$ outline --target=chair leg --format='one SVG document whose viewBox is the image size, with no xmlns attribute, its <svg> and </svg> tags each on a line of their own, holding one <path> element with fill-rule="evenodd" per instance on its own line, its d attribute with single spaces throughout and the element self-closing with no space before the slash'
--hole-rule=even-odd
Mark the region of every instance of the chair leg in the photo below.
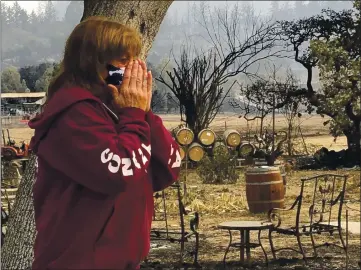
<svg viewBox="0 0 361 270">
<path fill-rule="evenodd" d="M 196 241 L 194 253 L 194 258 L 193 265 L 197 267 L 199 266 L 198 260 L 198 256 L 199 242 L 199 235 L 197 232 L 195 235 Z"/>
<path fill-rule="evenodd" d="M 230 239 L 229 238 L 229 243 L 227 247 L 224 255 L 223 261 L 224 267 L 226 264 L 226 257 L 232 244 L 232 234 L 230 230 L 228 230 Z"/>
<path fill-rule="evenodd" d="M 301 242 L 300 236 L 298 233 L 296 236 L 298 244 L 300 251 L 300 252 L 302 255 L 304 261 L 306 261 L 306 258 L 304 250 Z"/>
<path fill-rule="evenodd" d="M 318 256 L 316 248 L 314 239 L 312 231 L 311 230 L 310 235 L 311 241 L 313 250 L 314 252 L 314 256 L 317 257 Z"/>
<path fill-rule="evenodd" d="M 269 234 L 268 236 L 271 249 L 272 254 L 274 261 L 276 258 L 276 256 L 273 242 L 272 235 L 273 230 L 271 229 L 269 230 Z"/>
<path fill-rule="evenodd" d="M 262 244 L 261 237 L 261 230 L 259 230 L 258 235 L 258 240 L 261 248 L 264 254 L 266 262 L 266 266 L 268 266 L 269 262 L 268 264 L 268 258 L 267 253 L 266 253 L 264 248 Z"/>
<path fill-rule="evenodd" d="M 342 230 L 341 226 L 338 226 L 338 231 L 341 243 L 343 247 L 344 251 L 346 251 L 347 247 L 345 242 L 342 236 Z M 347 231 L 346 233 L 348 233 Z"/>
</svg>

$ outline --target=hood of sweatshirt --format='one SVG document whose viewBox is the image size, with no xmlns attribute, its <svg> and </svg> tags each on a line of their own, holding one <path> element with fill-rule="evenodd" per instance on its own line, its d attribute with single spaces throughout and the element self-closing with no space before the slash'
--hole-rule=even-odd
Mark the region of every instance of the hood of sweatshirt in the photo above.
<svg viewBox="0 0 361 270">
<path fill-rule="evenodd" d="M 116 121 L 118 120 L 118 116 L 98 98 L 94 96 L 91 92 L 83 88 L 76 87 L 69 88 L 59 89 L 49 101 L 46 105 L 42 113 L 41 113 L 29 121 L 28 125 L 31 129 L 35 129 L 35 133 L 30 142 L 30 147 L 35 154 L 37 153 L 37 149 L 40 141 L 45 136 L 57 117 L 58 117 L 71 106 L 78 102 L 86 100 L 93 100 L 102 104 L 106 109 L 114 120 Z"/>
</svg>

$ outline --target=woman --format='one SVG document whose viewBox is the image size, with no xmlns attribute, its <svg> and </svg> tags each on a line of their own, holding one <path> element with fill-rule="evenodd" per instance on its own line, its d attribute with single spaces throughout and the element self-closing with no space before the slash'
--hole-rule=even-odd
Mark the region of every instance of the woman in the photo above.
<svg viewBox="0 0 361 270">
<path fill-rule="evenodd" d="M 148 254 L 150 246 L 150 230 L 153 211 L 153 192 L 164 189 L 175 181 L 179 175 L 180 161 L 178 146 L 163 125 L 161 119 L 150 111 L 152 84 L 152 77 L 144 62 L 137 59 L 141 49 L 140 37 L 137 32 L 112 20 L 100 17 L 92 17 L 77 25 L 67 40 L 59 74 L 49 86 L 47 99 L 43 113 L 29 122 L 29 126 L 36 131 L 31 141 L 31 147 L 38 157 L 38 168 L 37 177 L 33 190 L 37 235 L 34 247 L 34 256 L 33 269 L 131 269 L 138 268 L 140 263 Z M 107 84 L 112 73 L 108 66 L 120 70 L 125 68 L 123 82 L 119 85 Z"/>
</svg>

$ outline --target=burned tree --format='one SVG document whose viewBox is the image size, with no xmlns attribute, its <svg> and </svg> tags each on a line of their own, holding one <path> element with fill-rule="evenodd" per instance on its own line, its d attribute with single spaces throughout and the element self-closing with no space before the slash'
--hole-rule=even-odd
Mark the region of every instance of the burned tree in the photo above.
<svg viewBox="0 0 361 270">
<path fill-rule="evenodd" d="M 197 133 L 202 129 L 207 127 L 215 117 L 235 82 L 228 82 L 232 78 L 241 74 L 248 76 L 256 76 L 255 63 L 276 55 L 283 49 L 278 50 L 279 40 L 277 26 L 267 21 L 263 21 L 252 14 L 247 17 L 241 17 L 237 4 L 233 6 L 230 12 L 230 8 L 216 9 L 211 13 L 207 7 L 201 4 L 199 14 L 199 23 L 206 33 L 206 40 L 210 45 L 204 54 L 194 49 L 195 57 L 191 56 L 190 48 L 183 49 L 180 59 L 174 59 L 176 67 L 171 71 L 167 71 L 165 75 L 161 74 L 157 80 L 167 86 L 179 101 L 180 105 L 181 115 L 185 115 L 185 123 Z M 246 29 L 241 29 L 242 24 Z"/>
<path fill-rule="evenodd" d="M 275 145 L 275 141 L 278 135 L 278 133 L 270 133 L 266 130 L 262 137 L 258 138 L 259 137 L 255 135 L 256 139 L 259 144 L 260 145 L 256 146 L 256 150 L 252 157 L 255 158 L 260 159 L 264 159 L 264 161 L 266 161 L 268 166 L 274 166 L 276 159 L 282 155 L 284 151 L 282 150 L 283 146 L 283 144 L 287 139 L 287 132 L 283 131 L 278 132 L 284 135 Z"/>
<path fill-rule="evenodd" d="M 154 112 L 159 112 L 164 111 L 166 104 L 166 98 L 167 94 L 163 91 L 159 90 L 154 90 L 152 95 L 151 106 L 151 110 Z"/>
<path fill-rule="evenodd" d="M 244 86 L 238 83 L 239 89 L 239 94 L 238 98 L 234 98 L 229 101 L 230 105 L 234 108 L 245 112 L 238 117 L 242 117 L 248 122 L 258 119 L 261 121 L 259 134 L 262 135 L 263 133 L 264 120 L 267 115 L 272 112 L 273 108 L 273 96 L 269 96 L 269 82 L 262 80 L 256 80 L 253 84 Z"/>
<path fill-rule="evenodd" d="M 281 110 L 281 112 L 284 116 L 287 124 L 287 152 L 289 156 L 293 155 L 294 153 L 294 144 L 293 146 L 294 135 L 296 128 L 296 120 L 301 117 L 300 106 L 301 108 L 301 100 L 300 102 L 301 97 L 297 97 L 299 98 L 294 98 L 291 102 L 287 103 Z M 299 125 L 298 128 L 300 128 Z"/>
<path fill-rule="evenodd" d="M 318 114 L 328 116 L 332 119 L 324 122 L 330 125 L 331 134 L 336 137 L 343 134 L 347 137 L 348 148 L 343 159 L 343 165 L 351 165 L 360 164 L 361 111 L 360 106 L 361 89 L 360 66 L 360 4 L 355 0 L 355 9 L 338 12 L 324 9 L 320 15 L 295 21 L 281 21 L 280 25 L 285 38 L 294 52 L 294 60 L 305 68 L 307 75 L 306 89 L 289 94 L 293 96 L 302 96 L 308 100 L 308 110 L 312 111 L 315 107 Z M 317 66 L 320 71 L 320 81 L 322 86 L 321 90 L 315 90 L 313 83 L 314 70 Z M 307 46 L 306 50 L 302 49 Z"/>
<path fill-rule="evenodd" d="M 283 79 L 277 77 L 277 72 L 274 66 L 272 71 L 268 78 L 261 78 L 249 85 L 244 86 L 240 85 L 239 99 L 232 99 L 230 102 L 231 106 L 237 109 L 244 111 L 243 117 L 248 121 L 252 121 L 258 118 L 261 119 L 261 126 L 259 134 L 254 136 L 255 140 L 258 144 L 254 158 L 264 158 L 269 165 L 273 165 L 275 160 L 283 153 L 282 146 L 287 139 L 289 146 L 291 145 L 291 141 L 293 129 L 293 120 L 294 118 L 293 109 L 297 108 L 304 103 L 301 97 L 293 97 L 288 93 L 294 93 L 301 90 L 294 79 L 294 75 L 290 73 Z M 272 132 L 263 129 L 263 121 L 266 116 L 278 109 L 281 109 L 288 114 L 290 114 L 288 118 L 288 132 L 282 131 L 284 134 L 283 138 L 277 143 L 275 143 L 277 135 L 274 124 L 273 125 Z"/>
<path fill-rule="evenodd" d="M 32 156 L 29 161 L 18 190 L 14 207 L 7 224 L 7 231 L 4 245 L 2 249 L 1 264 L 4 269 L 29 269 L 33 260 L 33 246 L 35 238 L 34 210 L 32 196 L 32 189 L 36 176 L 36 157 Z M 84 12 L 82 20 L 87 17 L 97 15 L 115 18 L 120 22 L 134 27 L 139 30 L 143 37 L 143 44 L 142 57 L 145 58 L 158 31 L 160 25 L 172 1 L 104 1 L 84 0 Z"/>
<path fill-rule="evenodd" d="M 294 115 L 292 114 L 296 108 L 297 114 L 299 106 L 307 104 L 301 96 L 294 96 L 291 94 L 300 92 L 301 90 L 293 74 L 289 70 L 284 78 L 278 78 L 277 73 L 278 71 L 274 65 L 268 77 L 258 79 L 249 85 L 244 86 L 238 83 L 240 87 L 239 89 L 238 98 L 234 98 L 230 100 L 230 104 L 233 108 L 238 109 L 244 112 L 240 117 L 244 117 L 246 121 L 252 121 L 256 119 L 261 119 L 260 133 L 261 138 L 263 136 L 264 126 L 264 118 L 275 110 L 279 110 L 282 109 L 282 112 L 287 114 L 288 124 L 288 133 L 293 130 L 292 125 L 293 125 Z M 289 139 L 292 137 L 291 134 L 287 134 Z"/>
<path fill-rule="evenodd" d="M 193 130 L 197 134 L 202 129 L 206 127 L 210 124 L 217 114 L 231 88 L 230 86 L 225 92 L 221 85 L 225 82 L 222 82 L 222 75 L 215 71 L 217 59 L 215 54 L 211 52 L 207 54 L 197 56 L 193 59 L 189 59 L 189 54 L 184 48 L 180 60 L 176 62 L 176 68 L 174 68 L 172 72 L 166 71 L 170 82 L 166 81 L 162 74 L 157 80 L 168 87 L 180 103 L 181 116 L 185 114 L 187 126 Z"/>
</svg>

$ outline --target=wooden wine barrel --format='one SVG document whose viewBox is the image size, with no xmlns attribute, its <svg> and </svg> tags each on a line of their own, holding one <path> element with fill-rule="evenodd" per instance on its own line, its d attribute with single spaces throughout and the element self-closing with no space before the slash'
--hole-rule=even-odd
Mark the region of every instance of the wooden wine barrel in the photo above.
<svg viewBox="0 0 361 270">
<path fill-rule="evenodd" d="M 224 140 L 226 144 L 227 145 L 231 147 L 237 147 L 241 142 L 241 137 L 238 131 L 231 129 L 227 130 L 223 133 Z"/>
<path fill-rule="evenodd" d="M 209 146 L 213 144 L 215 144 L 214 143 L 216 139 L 216 135 L 212 130 L 208 129 L 204 129 L 200 131 L 198 135 L 198 139 L 201 144 L 205 146 Z"/>
<path fill-rule="evenodd" d="M 185 158 L 186 154 L 186 153 L 183 147 L 181 146 L 179 146 L 179 150 L 181 159 L 182 160 Z"/>
<path fill-rule="evenodd" d="M 287 177 L 287 173 L 286 173 L 284 164 L 283 164 L 278 160 L 277 159 L 274 163 L 274 166 L 278 167 L 280 169 L 280 173 L 283 180 L 284 188 L 284 196 L 286 193 Z M 254 165 L 257 166 L 267 166 L 267 162 L 263 159 L 255 159 L 254 161 Z"/>
<path fill-rule="evenodd" d="M 254 153 L 255 149 L 254 145 L 250 143 L 241 143 L 239 147 L 238 154 L 239 152 L 239 157 L 245 158 L 245 157 L 249 156 L 249 155 Z"/>
<path fill-rule="evenodd" d="M 202 146 L 198 143 L 194 142 L 189 146 L 188 153 L 189 159 L 196 162 L 200 161 L 203 158 L 204 154 L 204 150 Z"/>
<path fill-rule="evenodd" d="M 255 213 L 259 213 L 266 212 L 273 208 L 284 208 L 284 189 L 283 180 L 280 171 L 279 167 L 267 166 L 261 166 L 259 167 L 253 167 L 248 169 L 245 174 L 246 178 L 246 195 L 249 208 L 250 212 Z"/>
<path fill-rule="evenodd" d="M 176 133 L 176 137 L 175 135 L 177 142 L 181 145 L 189 145 L 193 142 L 194 138 L 194 134 L 191 129 L 187 128 L 180 128 Z"/>
</svg>

